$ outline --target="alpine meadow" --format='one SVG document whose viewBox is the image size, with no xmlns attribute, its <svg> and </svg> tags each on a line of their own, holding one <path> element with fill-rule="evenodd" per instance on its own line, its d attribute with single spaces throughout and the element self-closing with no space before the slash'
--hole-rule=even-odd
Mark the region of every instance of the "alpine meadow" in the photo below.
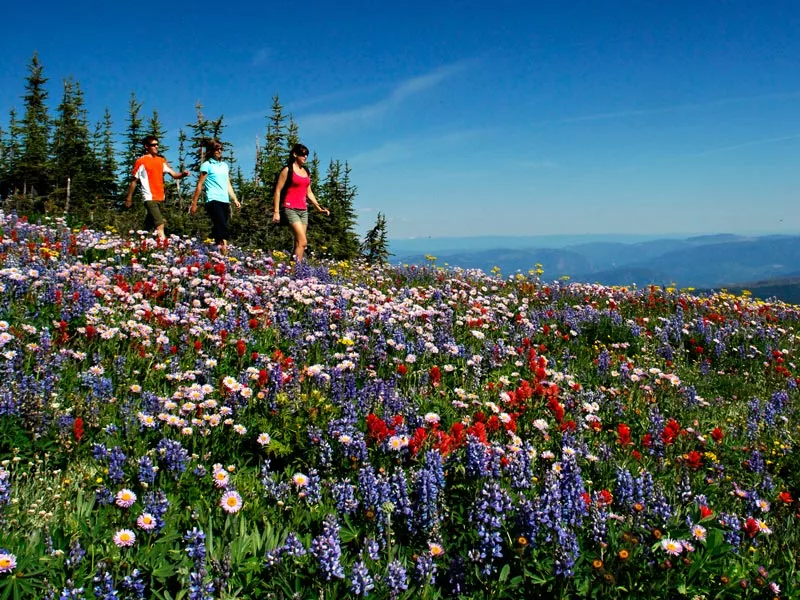
<svg viewBox="0 0 800 600">
<path fill-rule="evenodd" d="M 167 139 L 157 112 L 146 118 L 134 94 L 119 148 L 109 112 L 91 125 L 78 81 L 66 80 L 54 119 L 49 116 L 43 66 L 32 57 L 21 116 L 13 112 L 2 134 L 0 233 L 0 600 L 55 599 L 475 599 L 775 599 L 800 598 L 800 414 L 800 306 L 723 292 L 699 294 L 669 286 L 615 286 L 547 279 L 547 264 L 511 274 L 442 266 L 430 254 L 419 264 L 389 264 L 387 223 L 382 213 L 362 241 L 354 232 L 356 188 L 348 162 L 309 160 L 315 191 L 332 216 L 311 215 L 308 261 L 292 261 L 288 231 L 270 224 L 273 177 L 300 133 L 276 96 L 252 177 L 244 176 L 229 146 L 224 149 L 243 208 L 231 221 L 232 245 L 225 255 L 206 239 L 207 223 L 187 215 L 190 190 L 172 186 L 166 203 L 172 212 L 165 242 L 140 229 L 141 212 L 125 211 L 120 201 L 145 134 Z M 176 169 L 197 170 L 201 139 L 225 139 L 223 118 L 207 118 L 197 105 L 196 118 L 178 138 Z"/>
</svg>

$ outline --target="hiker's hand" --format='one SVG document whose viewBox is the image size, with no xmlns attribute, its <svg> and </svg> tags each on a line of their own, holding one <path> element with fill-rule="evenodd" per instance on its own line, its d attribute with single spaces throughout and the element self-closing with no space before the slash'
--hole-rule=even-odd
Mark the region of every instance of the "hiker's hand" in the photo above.
<svg viewBox="0 0 800 600">
<path fill-rule="evenodd" d="M 280 216 L 279 212 L 275 212 L 273 213 L 272 222 L 275 223 L 280 223 Z"/>
<path fill-rule="evenodd" d="M 191 214 L 195 214 L 197 211 L 197 204 L 194 203 L 190 206 L 189 211 Z"/>
</svg>

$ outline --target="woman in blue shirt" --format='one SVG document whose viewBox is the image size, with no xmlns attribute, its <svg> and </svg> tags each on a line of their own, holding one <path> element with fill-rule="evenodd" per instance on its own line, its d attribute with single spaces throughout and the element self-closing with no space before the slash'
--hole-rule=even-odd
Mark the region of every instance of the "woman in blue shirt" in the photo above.
<svg viewBox="0 0 800 600">
<path fill-rule="evenodd" d="M 190 208 L 192 214 L 196 213 L 198 200 L 202 190 L 204 197 L 204 205 L 212 223 L 212 236 L 223 254 L 227 252 L 227 240 L 229 236 L 228 223 L 230 216 L 230 197 L 237 209 L 241 207 L 230 182 L 228 164 L 221 160 L 223 145 L 217 140 L 209 140 L 205 142 L 207 160 L 201 164 L 199 177 Z"/>
</svg>

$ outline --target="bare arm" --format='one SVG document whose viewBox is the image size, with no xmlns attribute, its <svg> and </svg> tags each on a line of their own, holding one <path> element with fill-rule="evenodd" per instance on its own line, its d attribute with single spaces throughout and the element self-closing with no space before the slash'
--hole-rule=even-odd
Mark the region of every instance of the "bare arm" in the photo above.
<svg viewBox="0 0 800 600">
<path fill-rule="evenodd" d="M 137 183 L 137 179 L 135 177 L 131 182 L 129 186 L 125 204 L 126 207 L 130 207 L 132 204 L 132 197 L 136 187 Z"/>
<path fill-rule="evenodd" d="M 319 212 L 325 213 L 326 215 L 330 215 L 330 210 L 321 206 L 317 200 L 310 186 L 307 190 L 307 198 L 310 200 L 317 210 Z"/>
<path fill-rule="evenodd" d="M 288 167 L 285 167 L 280 173 L 275 187 L 274 196 L 274 203 L 273 222 L 280 222 L 280 198 L 281 192 L 286 182 L 288 175 Z"/>
<path fill-rule="evenodd" d="M 197 203 L 201 192 L 203 188 L 204 182 L 208 174 L 204 172 L 200 172 L 198 180 L 192 199 L 191 205 L 189 210 L 193 215 L 197 209 Z"/>
<path fill-rule="evenodd" d="M 182 179 L 189 176 L 190 174 L 189 170 L 184 170 L 183 172 L 179 173 L 173 170 L 169 164 L 165 162 L 165 172 L 169 173 L 173 179 Z"/>
<path fill-rule="evenodd" d="M 241 208 L 241 205 L 237 197 L 229 178 L 228 183 L 228 193 L 234 204 L 237 208 Z"/>
</svg>

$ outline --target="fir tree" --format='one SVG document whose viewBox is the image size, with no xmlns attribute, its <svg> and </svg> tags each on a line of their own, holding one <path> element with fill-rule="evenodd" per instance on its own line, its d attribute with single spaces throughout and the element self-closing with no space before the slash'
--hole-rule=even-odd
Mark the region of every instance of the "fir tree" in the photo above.
<svg viewBox="0 0 800 600">
<path fill-rule="evenodd" d="M 231 233 L 237 244 L 272 249 L 278 249 L 291 252 L 292 244 L 292 237 L 287 227 L 277 226 L 272 223 L 274 199 L 274 189 L 279 172 L 286 165 L 288 152 L 286 119 L 277 94 L 273 99 L 272 112 L 267 121 L 267 129 L 263 149 L 257 146 L 254 182 L 239 188 L 238 192 L 243 200 L 242 210 L 239 216 L 231 222 Z"/>
<path fill-rule="evenodd" d="M 110 110 L 106 107 L 102 121 L 97 123 L 95 141 L 95 152 L 99 165 L 99 172 L 97 178 L 97 191 L 104 200 L 107 207 L 116 199 L 119 193 L 118 181 L 116 176 L 119 166 L 117 162 L 113 134 L 113 123 Z"/>
<path fill-rule="evenodd" d="M 38 194 L 47 193 L 51 187 L 46 167 L 48 160 L 48 146 L 50 134 L 50 123 L 45 102 L 48 96 L 45 86 L 47 79 L 43 74 L 43 67 L 39 60 L 38 56 L 35 52 L 29 66 L 29 75 L 26 79 L 26 92 L 24 96 L 25 111 L 21 127 L 21 153 L 12 178 L 13 184 L 25 192 L 30 193 L 34 191 Z"/>
<path fill-rule="evenodd" d="M 0 193 L 4 199 L 15 192 L 13 177 L 16 171 L 21 152 L 20 131 L 20 126 L 17 119 L 16 110 L 12 108 L 9 114 L 9 128 L 0 137 L 2 141 L 2 160 L 0 163 Z"/>
<path fill-rule="evenodd" d="M 374 227 L 367 232 L 361 246 L 361 255 L 369 262 L 383 264 L 387 262 L 390 255 L 393 255 L 389 251 L 388 233 L 386 220 L 383 214 L 379 211 Z"/>
<path fill-rule="evenodd" d="M 153 135 L 159 140 L 159 154 L 165 157 L 170 147 L 165 143 L 166 131 L 161 122 L 159 116 L 158 111 L 154 110 L 147 124 L 147 135 Z"/>
<path fill-rule="evenodd" d="M 354 229 L 356 221 L 353 204 L 357 192 L 350 179 L 350 169 L 349 164 L 331 160 L 325 179 L 319 187 L 318 196 L 321 204 L 328 207 L 331 212 L 330 217 L 312 212 L 309 221 L 309 246 L 313 250 L 318 249 L 336 259 L 350 259 L 358 255 L 360 243 Z"/>
<path fill-rule="evenodd" d="M 57 112 L 51 150 L 51 172 L 56 184 L 53 197 L 56 206 L 83 216 L 94 202 L 98 187 L 99 164 L 94 155 L 87 120 L 87 116 L 83 103 L 83 95 L 79 85 L 71 78 L 63 81 L 63 96 Z M 71 206 L 66 204 L 68 199 Z"/>
<path fill-rule="evenodd" d="M 126 190 L 131 180 L 131 171 L 137 158 L 142 155 L 142 142 L 145 135 L 142 126 L 143 121 L 140 115 L 142 104 L 136 100 L 135 93 L 131 91 L 131 96 L 129 101 L 127 122 L 123 144 L 123 151 L 120 168 L 121 172 L 121 182 L 120 189 Z"/>
</svg>

